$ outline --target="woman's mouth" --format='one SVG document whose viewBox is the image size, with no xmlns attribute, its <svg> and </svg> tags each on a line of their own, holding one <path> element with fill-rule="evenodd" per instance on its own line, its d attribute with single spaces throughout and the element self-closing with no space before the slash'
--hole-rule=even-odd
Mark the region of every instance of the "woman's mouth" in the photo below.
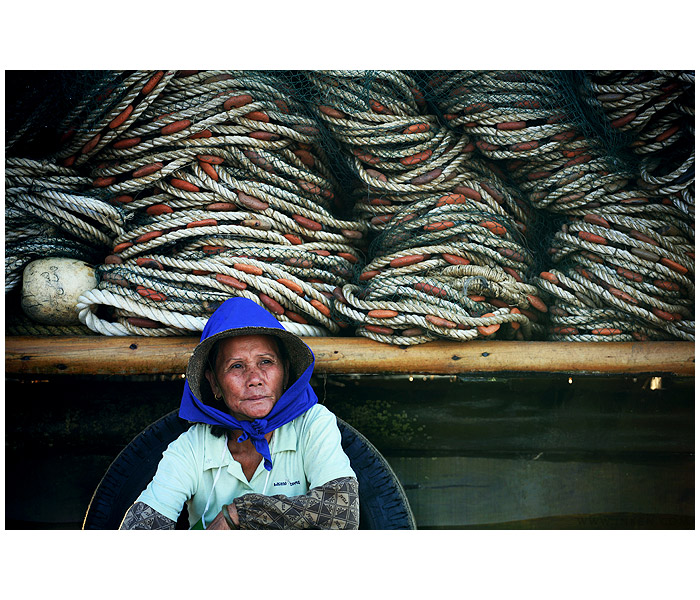
<svg viewBox="0 0 700 600">
<path fill-rule="evenodd" d="M 257 401 L 264 400 L 270 398 L 270 396 L 266 395 L 259 395 L 257 396 L 253 396 L 245 398 L 244 401 Z"/>
</svg>

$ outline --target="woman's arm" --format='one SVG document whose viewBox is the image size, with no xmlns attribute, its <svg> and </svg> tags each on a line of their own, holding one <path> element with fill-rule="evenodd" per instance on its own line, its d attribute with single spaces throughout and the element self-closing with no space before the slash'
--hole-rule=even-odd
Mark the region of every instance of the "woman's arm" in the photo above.
<svg viewBox="0 0 700 600">
<path fill-rule="evenodd" d="M 232 504 L 225 507 L 234 523 L 241 529 L 359 529 L 359 504 L 358 483 L 355 478 L 347 477 L 330 481 L 322 486 L 310 489 L 308 494 L 292 497 L 282 495 L 266 496 L 259 494 L 247 494 L 235 499 Z M 207 529 L 230 529 L 220 512 Z"/>
<path fill-rule="evenodd" d="M 359 529 L 359 504 L 358 483 L 356 479 L 347 477 L 334 480 L 324 485 L 311 489 L 306 495 L 287 497 L 282 495 L 266 496 L 259 494 L 247 494 L 236 499 L 227 508 L 232 521 L 241 529 Z M 175 530 L 176 522 L 166 517 L 143 502 L 137 502 L 128 509 L 120 528 L 122 530 Z M 221 512 L 212 521 L 206 529 L 230 529 Z"/>
<path fill-rule="evenodd" d="M 120 530 L 134 530 L 138 529 L 147 530 L 175 530 L 176 522 L 166 517 L 143 502 L 137 502 L 129 508 L 120 526 Z"/>
</svg>

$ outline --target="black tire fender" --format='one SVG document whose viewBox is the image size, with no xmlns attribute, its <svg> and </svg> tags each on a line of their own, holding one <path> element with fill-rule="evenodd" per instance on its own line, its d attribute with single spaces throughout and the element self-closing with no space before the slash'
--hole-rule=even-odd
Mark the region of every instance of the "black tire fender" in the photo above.
<svg viewBox="0 0 700 600">
<path fill-rule="evenodd" d="M 151 424 L 134 438 L 118 455 L 107 470 L 93 494 L 83 522 L 83 530 L 117 530 L 126 512 L 153 477 L 163 453 L 169 444 L 190 427 L 189 423 L 179 418 L 177 409 Z M 360 529 L 416 529 L 416 523 L 403 487 L 387 461 L 363 435 L 338 417 L 338 424 L 341 434 L 341 443 L 358 478 L 360 501 Z M 178 528 L 187 528 L 186 509 L 176 524 Z"/>
</svg>

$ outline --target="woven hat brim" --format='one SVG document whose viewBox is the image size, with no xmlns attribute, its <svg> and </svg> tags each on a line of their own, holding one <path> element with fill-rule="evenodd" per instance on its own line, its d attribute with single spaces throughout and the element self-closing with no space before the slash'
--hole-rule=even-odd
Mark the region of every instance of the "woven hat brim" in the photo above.
<svg viewBox="0 0 700 600">
<path fill-rule="evenodd" d="M 286 330 L 277 328 L 251 326 L 224 330 L 213 335 L 200 342 L 193 352 L 188 362 L 186 376 L 191 391 L 200 401 L 204 401 L 203 386 L 208 386 L 204 373 L 208 367 L 207 358 L 215 343 L 221 339 L 249 335 L 269 335 L 278 338 L 285 347 L 290 363 L 290 383 L 296 380 L 314 361 L 314 357 L 309 347 L 296 335 Z"/>
</svg>

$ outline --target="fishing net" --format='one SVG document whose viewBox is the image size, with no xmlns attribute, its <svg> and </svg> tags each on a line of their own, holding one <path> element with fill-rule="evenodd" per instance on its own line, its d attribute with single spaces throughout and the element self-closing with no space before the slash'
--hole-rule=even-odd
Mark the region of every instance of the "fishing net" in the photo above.
<svg viewBox="0 0 700 600">
<path fill-rule="evenodd" d="M 6 292 L 19 282 L 23 266 L 35 256 L 71 256 L 97 264 L 98 287 L 83 294 L 79 306 L 82 321 L 94 332 L 110 335 L 182 335 L 201 330 L 210 313 L 229 296 L 246 296 L 266 307 L 288 327 L 304 335 L 360 335 L 388 343 L 410 345 L 436 339 L 542 339 L 589 341 L 694 339 L 694 72 L 682 71 L 325 71 L 90 71 L 11 73 L 6 139 Z"/>
</svg>

